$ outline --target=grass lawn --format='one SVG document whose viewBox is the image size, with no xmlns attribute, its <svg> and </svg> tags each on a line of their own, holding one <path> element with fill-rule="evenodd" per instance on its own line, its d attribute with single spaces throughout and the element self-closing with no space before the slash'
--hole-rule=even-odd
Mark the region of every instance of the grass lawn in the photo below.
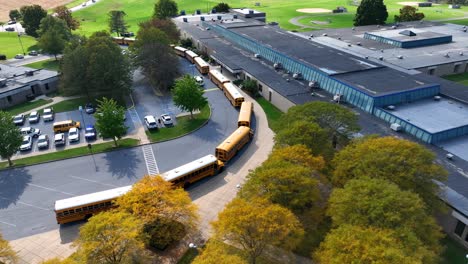
<svg viewBox="0 0 468 264">
<path fill-rule="evenodd" d="M 209 119 L 211 110 L 209 106 L 205 106 L 198 115 L 194 115 L 194 119 L 190 119 L 190 116 L 185 116 L 177 118 L 177 123 L 174 127 L 161 128 L 157 130 L 150 131 L 146 131 L 146 133 L 151 142 L 158 142 L 175 138 L 183 135 L 195 130 L 201 126 Z"/>
<path fill-rule="evenodd" d="M 5 109 L 3 109 L 13 115 L 15 115 L 26 112 L 30 110 L 52 102 L 52 100 L 50 99 L 38 99 L 38 100 L 31 102 L 25 102 L 15 106 Z"/>
<path fill-rule="evenodd" d="M 75 98 L 77 99 L 72 99 L 60 102 L 57 103 L 52 105 L 53 108 L 55 113 L 61 112 L 65 112 L 69 111 L 78 110 L 78 109 L 80 105 L 84 107 L 88 100 L 85 98 Z"/>
<path fill-rule="evenodd" d="M 288 1 L 276 0 L 255 1 L 239 0 L 227 1 L 231 7 L 239 7 L 252 8 L 266 12 L 268 21 L 275 21 L 279 23 L 281 27 L 287 30 L 297 30 L 301 28 L 288 22 L 292 18 L 300 16 L 308 16 L 300 21 L 307 25 L 313 25 L 309 21 L 326 21 L 330 19 L 331 23 L 317 26 L 317 28 L 324 28 L 331 27 L 336 28 L 352 26 L 353 20 L 357 7 L 349 4 L 353 1 L 345 0 L 330 1 L 326 0 L 318 0 L 308 3 L 301 0 L 292 0 Z M 80 20 L 81 27 L 78 31 L 83 34 L 89 35 L 96 31 L 103 30 L 108 30 L 108 18 L 107 13 L 111 10 L 124 10 L 127 15 L 126 20 L 130 26 L 129 31 L 138 31 L 138 23 L 147 20 L 152 15 L 155 0 L 103 0 L 87 8 L 78 11 L 73 15 Z M 425 14 L 425 20 L 441 19 L 463 17 L 465 14 L 463 9 L 448 9 L 448 5 L 445 4 L 437 6 L 419 9 Z M 206 12 L 219 2 L 218 0 L 203 0 L 199 1 L 185 0 L 176 0 L 179 10 L 185 10 L 187 14 L 195 13 L 196 8 Z M 310 14 L 295 11 L 301 8 L 322 8 L 332 10 L 338 6 L 345 6 L 348 10 L 348 14 L 334 14 L 330 13 Z M 399 4 L 400 0 L 385 0 L 389 14 L 387 22 L 392 23 L 395 16 L 403 6 Z M 260 6 L 255 6 L 255 2 L 260 2 Z"/>
<path fill-rule="evenodd" d="M 25 65 L 27 67 L 29 67 L 37 69 L 46 69 L 56 71 L 60 70 L 59 69 L 60 60 L 51 59 L 49 60 L 45 60 Z"/>
<path fill-rule="evenodd" d="M 7 59 L 11 59 L 17 54 L 24 54 L 22 49 L 16 32 L 0 32 L 0 54 L 5 54 L 7 57 Z M 32 50 L 36 50 L 38 49 L 37 45 L 37 41 L 32 37 L 23 35 L 21 37 L 21 41 L 23 45 L 25 53 L 27 53 Z"/>
<path fill-rule="evenodd" d="M 467 25 L 468 27 L 468 19 L 461 19 L 459 20 L 453 20 L 447 21 L 445 22 L 450 23 L 462 25 Z"/>
<path fill-rule="evenodd" d="M 468 250 L 465 249 L 455 242 L 452 238 L 448 237 L 447 237 L 442 240 L 442 244 L 446 246 L 446 250 L 442 256 L 442 264 L 464 264 L 467 262 L 465 257 L 468 252 Z"/>
<path fill-rule="evenodd" d="M 26 166 L 49 161 L 53 161 L 58 160 L 75 157 L 89 154 L 89 150 L 87 146 L 53 152 L 41 155 L 14 160 L 14 166 Z M 110 151 L 122 148 L 137 146 L 140 142 L 136 139 L 128 138 L 119 141 L 119 146 L 114 148 L 114 142 L 109 142 L 98 144 L 94 144 L 92 148 L 93 153 L 98 153 Z M 8 162 L 2 162 L 0 165 L 0 169 L 8 168 Z"/>
<path fill-rule="evenodd" d="M 457 74 L 453 75 L 443 76 L 443 78 L 449 80 L 460 83 L 460 84 L 467 85 L 468 87 L 468 73 L 463 73 L 461 74 Z"/>
<path fill-rule="evenodd" d="M 260 97 L 256 99 L 263 109 L 267 117 L 269 126 L 276 133 L 276 129 L 279 128 L 279 124 L 280 126 L 279 120 L 284 113 L 264 98 Z"/>
</svg>

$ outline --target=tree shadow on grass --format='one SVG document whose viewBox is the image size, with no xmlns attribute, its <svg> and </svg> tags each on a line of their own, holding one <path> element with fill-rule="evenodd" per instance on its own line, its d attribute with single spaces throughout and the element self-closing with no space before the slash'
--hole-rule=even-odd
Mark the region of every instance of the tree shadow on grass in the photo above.
<svg viewBox="0 0 468 264">
<path fill-rule="evenodd" d="M 19 198 L 23 193 L 26 187 L 31 181 L 32 176 L 31 175 L 26 168 L 18 168 L 14 169 L 10 169 L 6 170 L 0 172 L 0 209 L 6 209 L 10 204 L 15 203 L 19 200 Z"/>
</svg>

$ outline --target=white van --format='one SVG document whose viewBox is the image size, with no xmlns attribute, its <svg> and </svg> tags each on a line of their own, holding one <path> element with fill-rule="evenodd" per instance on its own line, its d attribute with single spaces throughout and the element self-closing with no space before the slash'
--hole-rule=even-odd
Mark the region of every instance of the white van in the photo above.
<svg viewBox="0 0 468 264">
<path fill-rule="evenodd" d="M 402 130 L 402 126 L 401 125 L 396 123 L 392 123 L 390 127 L 391 129 L 397 132 L 401 131 Z"/>
</svg>

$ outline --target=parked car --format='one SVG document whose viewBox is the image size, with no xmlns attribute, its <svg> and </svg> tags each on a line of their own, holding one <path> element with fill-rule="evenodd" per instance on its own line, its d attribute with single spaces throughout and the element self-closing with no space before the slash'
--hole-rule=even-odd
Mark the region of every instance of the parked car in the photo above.
<svg viewBox="0 0 468 264">
<path fill-rule="evenodd" d="M 13 27 L 8 27 L 4 29 L 6 30 L 4 31 L 13 32 L 15 31 Z"/>
<path fill-rule="evenodd" d="M 9 22 L 6 24 L 11 25 L 18 23 L 14 20 L 9 20 L 11 21 L 7 21 Z"/>
<path fill-rule="evenodd" d="M 198 85 L 200 86 L 204 86 L 204 82 L 203 77 L 199 76 L 193 76 L 193 77 Z"/>
<path fill-rule="evenodd" d="M 146 125 L 149 130 L 153 129 L 157 129 L 158 127 L 157 121 L 156 121 L 155 117 L 151 115 L 148 115 L 144 117 L 144 120 Z"/>
<path fill-rule="evenodd" d="M 80 133 L 78 129 L 79 128 L 74 127 L 72 128 L 70 128 L 68 134 L 69 141 L 70 143 L 73 142 L 79 142 L 80 138 Z"/>
<path fill-rule="evenodd" d="M 161 114 L 161 119 L 164 125 L 167 126 L 173 125 L 173 122 L 171 116 L 168 114 L 163 114 L 162 116 Z"/>
<path fill-rule="evenodd" d="M 33 50 L 29 52 L 28 55 L 33 56 L 38 56 L 38 52 L 34 50 Z"/>
<path fill-rule="evenodd" d="M 94 106 L 90 103 L 87 103 L 85 106 L 85 112 L 88 114 L 93 114 L 96 110 Z"/>
<path fill-rule="evenodd" d="M 59 134 L 55 134 L 54 139 L 54 145 L 57 146 L 61 146 L 65 145 L 65 135 L 62 133 L 57 133 Z"/>
<path fill-rule="evenodd" d="M 31 150 L 32 148 L 32 140 L 31 136 L 23 136 L 23 140 L 20 147 L 20 151 L 24 151 Z"/>
<path fill-rule="evenodd" d="M 24 55 L 20 54 L 16 54 L 14 58 L 17 59 L 24 59 Z"/>
<path fill-rule="evenodd" d="M 49 139 L 48 135 L 44 134 L 45 135 L 41 135 L 38 137 L 37 144 L 38 148 L 41 149 L 48 148 L 49 146 Z"/>
<path fill-rule="evenodd" d="M 85 129 L 85 139 L 88 140 L 95 140 L 97 138 L 97 134 L 96 130 L 93 125 L 88 125 Z"/>
<path fill-rule="evenodd" d="M 29 123 L 38 123 L 40 119 L 40 115 L 38 111 L 34 111 L 30 113 L 29 117 L 28 121 L 29 119 Z"/>
<path fill-rule="evenodd" d="M 85 6 L 87 5 L 85 1 L 82 5 L 82 7 L 87 7 Z"/>
<path fill-rule="evenodd" d="M 24 114 L 18 114 L 20 115 L 16 115 L 13 119 L 13 121 L 15 125 L 23 125 L 25 121 L 25 117 Z"/>
<path fill-rule="evenodd" d="M 35 138 L 39 137 L 41 134 L 41 133 L 40 129 L 31 127 L 23 127 L 25 128 L 21 128 L 20 132 L 24 135 L 29 135 Z"/>
<path fill-rule="evenodd" d="M 53 121 L 54 119 L 54 113 L 53 108 L 47 108 L 43 110 L 43 120 L 46 121 Z"/>
</svg>

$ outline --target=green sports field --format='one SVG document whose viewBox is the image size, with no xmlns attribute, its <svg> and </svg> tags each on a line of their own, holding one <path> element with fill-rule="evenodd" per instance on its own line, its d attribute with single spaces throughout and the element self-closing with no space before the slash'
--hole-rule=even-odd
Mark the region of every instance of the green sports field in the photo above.
<svg viewBox="0 0 468 264">
<path fill-rule="evenodd" d="M 263 1 L 259 0 L 252 1 L 240 0 L 226 1 L 231 7 L 239 7 L 254 8 L 266 12 L 268 21 L 274 21 L 279 22 L 281 27 L 288 30 L 311 30 L 332 27 L 332 28 L 351 27 L 355 12 L 357 7 L 351 4 L 353 0 L 340 0 L 331 2 L 327 0 L 317 0 L 312 2 L 308 2 L 300 0 L 291 0 L 287 1 L 279 0 L 267 0 Z M 75 15 L 80 20 L 82 25 L 79 32 L 88 35 L 95 31 L 107 29 L 107 13 L 111 10 L 124 10 L 127 14 L 127 21 L 130 26 L 130 31 L 137 31 L 139 22 L 146 20 L 152 15 L 154 4 L 157 0 L 103 0 L 91 6 L 76 12 Z M 433 7 L 421 8 L 418 9 L 426 15 L 426 20 L 442 20 L 450 18 L 468 18 L 468 8 L 462 7 L 462 9 L 449 9 L 447 5 L 438 5 Z M 179 10 L 186 10 L 187 14 L 194 13 L 196 9 L 201 9 L 203 13 L 210 9 L 216 4 L 221 1 L 200 0 L 202 1 L 184 0 L 175 0 L 178 4 Z M 342 14 L 323 13 L 313 14 L 309 14 L 295 11 L 301 8 L 322 8 L 332 10 L 338 6 L 342 6 L 348 8 L 348 13 Z M 393 0 L 389 1 L 385 1 L 389 14 L 389 18 L 387 22 L 393 22 L 393 17 L 403 5 L 398 4 L 399 0 Z M 291 18 L 298 18 L 297 20 L 302 26 L 295 25 L 289 22 Z M 260 3 L 260 6 L 255 6 L 256 2 Z"/>
<path fill-rule="evenodd" d="M 7 57 L 7 59 L 11 59 L 17 54 L 22 54 L 23 52 L 16 32 L 0 32 L 0 54 L 5 54 Z M 34 38 L 27 36 L 21 36 L 21 40 L 26 54 L 28 51 L 36 49 L 37 51 L 36 41 Z"/>
</svg>

